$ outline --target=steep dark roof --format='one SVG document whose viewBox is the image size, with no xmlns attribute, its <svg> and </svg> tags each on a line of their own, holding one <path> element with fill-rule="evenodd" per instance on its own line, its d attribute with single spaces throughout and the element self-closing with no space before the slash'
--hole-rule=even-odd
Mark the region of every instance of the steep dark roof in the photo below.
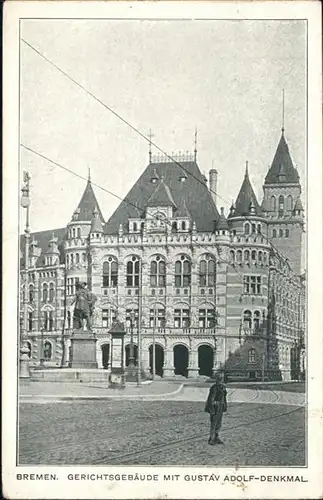
<svg viewBox="0 0 323 500">
<path fill-rule="evenodd" d="M 196 162 L 190 161 L 180 163 L 185 169 L 187 177 L 184 183 L 180 181 L 184 171 L 180 166 L 172 162 L 153 163 L 149 164 L 145 170 L 105 225 L 104 232 L 107 234 L 117 234 L 120 223 L 124 225 L 124 230 L 128 231 L 128 219 L 138 217 L 134 205 L 138 202 L 142 210 L 141 216 L 143 217 L 149 199 L 156 188 L 156 184 L 152 183 L 151 180 L 155 175 L 154 171 L 158 173 L 159 178 L 163 177 L 165 185 L 169 186 L 174 203 L 179 207 L 182 197 L 185 203 L 192 220 L 196 222 L 197 231 L 214 231 L 214 221 L 219 219 L 219 215 L 204 180 L 204 176 L 200 171 Z M 177 210 L 174 208 L 174 216 L 177 216 Z"/>
<path fill-rule="evenodd" d="M 243 216 L 251 214 L 250 208 L 253 204 L 255 211 L 255 215 L 262 216 L 262 212 L 258 202 L 252 186 L 249 178 L 248 169 L 246 169 L 245 176 L 237 198 L 234 209 L 233 213 L 228 216 L 231 217 L 236 217 Z"/>
<path fill-rule="evenodd" d="M 147 203 L 147 206 L 154 207 L 166 207 L 172 205 L 170 206 L 176 207 L 176 205 L 174 201 L 170 190 L 168 186 L 167 186 L 162 178 L 158 183 L 154 191 L 149 199 Z"/>
<path fill-rule="evenodd" d="M 95 208 L 98 210 L 101 222 L 103 223 L 105 222 L 98 203 L 92 187 L 91 181 L 88 180 L 86 187 L 78 206 L 79 214 L 79 221 L 92 221 L 93 215 Z"/>
<path fill-rule="evenodd" d="M 299 183 L 299 177 L 298 173 L 293 164 L 287 143 L 284 134 L 283 130 L 274 158 L 271 166 L 266 176 L 265 180 L 265 184 L 288 183 Z"/>
<path fill-rule="evenodd" d="M 58 228 L 60 229 L 55 229 L 36 232 L 30 234 L 29 244 L 35 239 L 38 243 L 37 247 L 41 249 L 42 253 L 38 258 L 36 265 L 39 267 L 44 265 L 45 253 L 48 252 L 49 247 L 48 242 L 52 239 L 53 235 L 57 238 L 57 244 L 60 255 L 60 263 L 64 263 L 64 242 L 66 238 L 67 234 L 67 228 Z M 24 235 L 20 235 L 20 252 L 22 255 L 20 262 L 21 267 L 24 267 L 25 261 L 24 255 L 25 249 L 25 239 Z"/>
</svg>

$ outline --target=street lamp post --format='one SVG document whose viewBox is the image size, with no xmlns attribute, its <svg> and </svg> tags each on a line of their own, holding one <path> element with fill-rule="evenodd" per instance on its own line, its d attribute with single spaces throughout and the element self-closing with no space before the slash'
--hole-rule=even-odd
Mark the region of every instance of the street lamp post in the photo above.
<svg viewBox="0 0 323 500">
<path fill-rule="evenodd" d="M 130 316 L 130 343 L 129 362 L 129 368 L 134 368 L 135 364 L 134 363 L 134 349 L 133 336 L 134 322 L 135 316 L 134 311 L 131 311 Z"/>
<path fill-rule="evenodd" d="M 156 349 L 155 340 L 156 321 L 157 317 L 156 319 L 157 308 L 155 306 L 154 310 L 153 325 L 153 334 L 152 353 L 152 380 L 156 379 L 155 378 L 156 368 L 156 354 L 155 347 Z"/>
<path fill-rule="evenodd" d="M 24 297 L 23 324 L 23 328 L 21 329 L 20 342 L 20 378 L 30 378 L 29 365 L 29 349 L 27 344 L 28 320 L 28 297 L 29 292 L 28 288 L 29 282 L 29 241 L 30 237 L 29 218 L 29 209 L 30 205 L 29 190 L 29 185 L 30 177 L 28 172 L 24 172 L 24 185 L 22 189 L 21 206 L 26 209 L 25 236 L 25 262 L 24 285 L 25 286 Z"/>
</svg>

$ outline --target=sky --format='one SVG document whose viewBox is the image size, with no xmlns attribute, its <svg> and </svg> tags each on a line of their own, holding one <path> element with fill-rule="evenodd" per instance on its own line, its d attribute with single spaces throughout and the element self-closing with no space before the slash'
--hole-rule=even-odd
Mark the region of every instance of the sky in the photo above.
<svg viewBox="0 0 323 500">
<path fill-rule="evenodd" d="M 306 155 L 306 24 L 302 21 L 207 21 L 71 20 L 22 20 L 21 37 L 144 134 L 152 130 L 154 142 L 167 153 L 180 150 L 193 152 L 195 127 L 198 131 L 198 165 L 207 178 L 210 168 L 218 169 L 218 207 L 224 206 L 226 214 L 232 201 L 236 199 L 244 176 L 245 162 L 249 162 L 250 178 L 260 203 L 263 181 L 273 157 L 281 135 L 282 119 L 282 88 L 285 92 L 284 120 L 285 135 L 305 193 Z M 148 143 L 119 119 L 45 61 L 25 43 L 21 41 L 20 128 L 21 143 L 87 179 L 90 167 L 93 182 L 123 198 L 148 165 Z M 30 222 L 32 231 L 64 227 L 70 221 L 85 188 L 87 182 L 21 148 L 20 167 L 31 174 L 31 203 Z M 95 192 L 105 219 L 109 218 L 120 203 L 119 199 L 96 187 Z"/>
</svg>

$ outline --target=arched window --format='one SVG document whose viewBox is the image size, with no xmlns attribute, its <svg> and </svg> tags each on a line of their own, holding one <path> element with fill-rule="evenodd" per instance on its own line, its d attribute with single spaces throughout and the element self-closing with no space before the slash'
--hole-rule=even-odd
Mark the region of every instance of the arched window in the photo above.
<svg viewBox="0 0 323 500">
<path fill-rule="evenodd" d="M 276 200 L 275 196 L 272 196 L 271 199 L 271 204 L 270 202 L 271 210 L 272 211 L 276 211 Z"/>
<path fill-rule="evenodd" d="M 42 293 L 42 300 L 43 302 L 47 302 L 48 298 L 48 287 L 47 283 L 45 283 L 43 284 Z"/>
<path fill-rule="evenodd" d="M 235 254 L 234 250 L 230 250 L 230 258 L 231 262 L 235 262 Z"/>
<path fill-rule="evenodd" d="M 27 340 L 26 345 L 28 349 L 28 353 L 27 354 L 29 358 L 31 358 L 32 350 L 32 346 L 30 341 L 28 341 Z"/>
<path fill-rule="evenodd" d="M 76 253 L 75 258 L 75 263 L 78 264 L 79 264 L 80 259 L 79 258 L 79 253 Z"/>
<path fill-rule="evenodd" d="M 135 256 L 134 256 L 127 262 L 126 271 L 126 283 L 128 287 L 138 287 L 139 285 L 139 258 Z"/>
<path fill-rule="evenodd" d="M 74 239 L 76 235 L 76 231 L 74 227 L 72 230 L 72 236 Z"/>
<path fill-rule="evenodd" d="M 185 232 L 186 228 L 186 222 L 184 221 L 182 221 L 181 226 L 182 230 L 184 230 Z"/>
<path fill-rule="evenodd" d="M 185 287 L 190 286 L 191 278 L 191 264 L 188 258 L 183 255 L 175 263 L 175 287 Z"/>
<path fill-rule="evenodd" d="M 253 326 L 255 331 L 258 331 L 260 327 L 260 320 L 261 316 L 259 311 L 255 311 L 254 313 L 253 320 Z"/>
<path fill-rule="evenodd" d="M 245 250 L 244 253 L 244 261 L 248 262 L 250 259 L 250 254 L 249 250 Z"/>
<path fill-rule="evenodd" d="M 200 262 L 200 267 L 199 282 L 200 286 L 206 286 L 213 287 L 215 284 L 215 280 L 216 268 L 215 261 L 210 255 L 206 255 L 204 256 L 203 256 Z"/>
<path fill-rule="evenodd" d="M 258 254 L 258 258 L 259 262 L 262 262 L 263 258 L 263 256 L 262 251 L 259 251 Z"/>
<path fill-rule="evenodd" d="M 247 235 L 250 234 L 250 225 L 249 223 L 245 223 L 244 228 L 245 235 L 246 233 Z"/>
<path fill-rule="evenodd" d="M 69 268 L 70 262 L 70 260 L 69 255 L 66 255 L 66 267 Z"/>
<path fill-rule="evenodd" d="M 283 237 L 283 229 L 279 229 L 279 237 Z"/>
<path fill-rule="evenodd" d="M 52 302 L 54 299 L 54 283 L 50 283 L 49 288 L 49 302 Z"/>
<path fill-rule="evenodd" d="M 71 312 L 69 309 L 67 312 L 67 328 L 70 329 L 71 327 Z"/>
<path fill-rule="evenodd" d="M 251 325 L 252 315 L 250 310 L 245 310 L 243 314 L 243 326 L 246 328 L 251 328 Z"/>
<path fill-rule="evenodd" d="M 252 234 L 255 234 L 256 232 L 256 224 L 254 223 L 252 223 L 251 227 L 252 225 Z"/>
<path fill-rule="evenodd" d="M 165 287 L 166 285 L 166 268 L 165 261 L 159 256 L 158 256 L 153 260 L 151 261 L 150 272 L 150 285 L 153 287 Z"/>
<path fill-rule="evenodd" d="M 282 215 L 284 212 L 284 197 L 285 196 L 281 195 L 279 197 L 279 215 Z"/>
<path fill-rule="evenodd" d="M 117 262 L 113 257 L 109 257 L 108 260 L 103 263 L 103 287 L 116 287 L 118 283 L 118 266 Z"/>
<path fill-rule="evenodd" d="M 272 234 L 273 238 L 276 238 L 277 237 L 277 233 L 276 229 L 273 229 Z"/>
<path fill-rule="evenodd" d="M 137 230 L 137 224 L 135 221 L 133 224 L 133 232 L 137 232 L 138 228 Z"/>
<path fill-rule="evenodd" d="M 287 198 L 287 209 L 288 211 L 292 211 L 293 205 L 293 199 L 291 195 L 290 194 Z"/>
<path fill-rule="evenodd" d="M 53 311 L 49 310 L 45 310 L 47 311 L 44 311 L 43 322 L 44 330 L 47 331 L 52 331 L 53 329 L 54 324 Z"/>
<path fill-rule="evenodd" d="M 256 361 L 256 350 L 254 348 L 250 348 L 252 349 L 249 349 L 248 354 L 248 362 L 251 363 L 255 363 Z"/>
<path fill-rule="evenodd" d="M 34 286 L 35 285 L 31 284 L 29 286 L 29 302 L 33 302 L 35 297 L 35 293 Z"/>
<path fill-rule="evenodd" d="M 260 223 L 258 224 L 257 225 L 257 232 L 260 234 L 262 232 L 262 228 Z"/>
<path fill-rule="evenodd" d="M 173 222 L 172 223 L 172 232 L 176 232 L 177 230 L 177 222 L 175 221 Z"/>
<path fill-rule="evenodd" d="M 79 228 L 77 228 L 77 238 L 81 238 L 81 229 Z"/>
<path fill-rule="evenodd" d="M 254 249 L 251 253 L 251 257 L 252 261 L 256 261 L 256 257 L 257 253 Z"/>
<path fill-rule="evenodd" d="M 28 314 L 28 331 L 32 331 L 33 329 L 33 311 L 29 311 Z"/>
<path fill-rule="evenodd" d="M 50 341 L 46 341 L 44 344 L 43 354 L 43 358 L 46 360 L 50 360 L 52 357 L 52 345 Z"/>
<path fill-rule="evenodd" d="M 84 264 L 86 261 L 86 254 L 84 251 L 82 254 L 82 260 Z"/>
<path fill-rule="evenodd" d="M 237 262 L 240 262 L 241 264 L 242 260 L 242 251 L 240 250 L 238 250 L 236 256 L 237 254 Z"/>
<path fill-rule="evenodd" d="M 285 237 L 288 238 L 290 234 L 289 229 L 286 229 L 285 232 Z"/>
<path fill-rule="evenodd" d="M 74 264 L 74 256 L 72 253 L 70 256 L 70 263 L 72 267 Z"/>
</svg>

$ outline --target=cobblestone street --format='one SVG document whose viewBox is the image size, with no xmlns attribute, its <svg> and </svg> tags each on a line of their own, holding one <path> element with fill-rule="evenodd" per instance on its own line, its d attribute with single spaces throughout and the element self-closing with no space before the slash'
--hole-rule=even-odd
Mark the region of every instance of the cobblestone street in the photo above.
<svg viewBox="0 0 323 500">
<path fill-rule="evenodd" d="M 171 401 L 157 401 L 105 400 L 39 404 L 20 403 L 19 448 L 19 463 L 50 465 L 59 464 L 122 465 L 164 465 L 271 466 L 305 466 L 305 423 L 304 408 L 279 404 L 271 405 L 251 403 L 229 403 L 228 413 L 224 416 L 221 437 L 225 444 L 211 447 L 207 445 L 209 426 L 208 416 L 203 410 L 204 406 L 203 402 Z"/>
</svg>

